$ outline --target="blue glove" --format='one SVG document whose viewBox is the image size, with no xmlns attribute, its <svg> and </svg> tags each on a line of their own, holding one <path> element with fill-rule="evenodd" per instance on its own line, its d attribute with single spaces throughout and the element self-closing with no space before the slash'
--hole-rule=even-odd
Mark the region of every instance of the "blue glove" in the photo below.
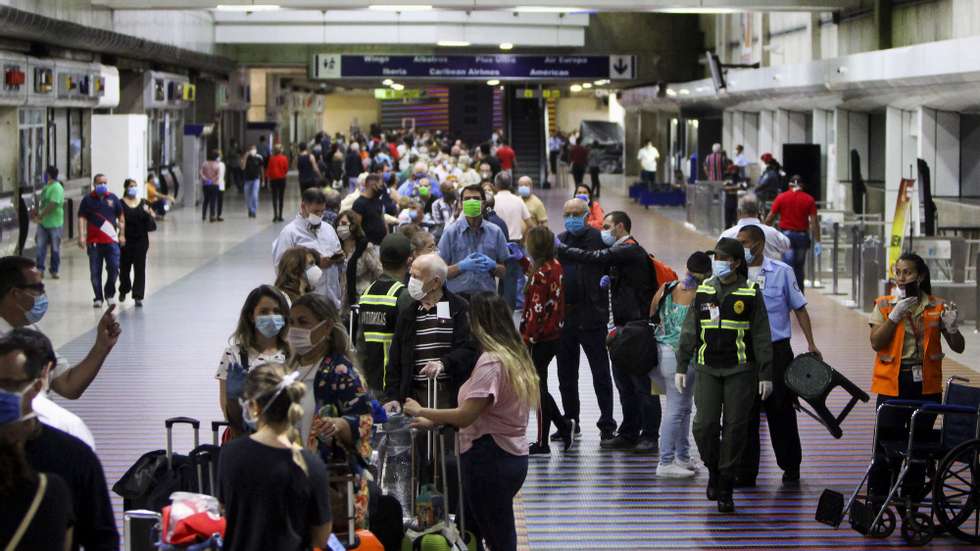
<svg viewBox="0 0 980 551">
<path fill-rule="evenodd" d="M 508 260 L 513 261 L 518 261 L 524 258 L 524 253 L 521 247 L 516 243 L 508 243 L 507 245 L 509 253 L 509 257 Z"/>
<path fill-rule="evenodd" d="M 471 254 L 459 262 L 457 265 L 461 272 L 482 271 L 482 259 L 486 257 L 479 253 L 471 253 Z"/>
<path fill-rule="evenodd" d="M 554 239 L 554 244 L 556 249 L 561 247 L 564 245 L 556 235 Z"/>
<path fill-rule="evenodd" d="M 818 242 L 814 244 L 814 255 L 816 256 L 820 256 L 822 252 L 822 245 Z"/>
<path fill-rule="evenodd" d="M 609 275 L 604 275 L 599 279 L 599 284 L 600 288 L 604 289 L 608 289 L 611 283 L 611 279 Z"/>
<path fill-rule="evenodd" d="M 498 263 L 486 255 L 480 254 L 480 271 L 487 272 L 494 270 Z"/>
</svg>

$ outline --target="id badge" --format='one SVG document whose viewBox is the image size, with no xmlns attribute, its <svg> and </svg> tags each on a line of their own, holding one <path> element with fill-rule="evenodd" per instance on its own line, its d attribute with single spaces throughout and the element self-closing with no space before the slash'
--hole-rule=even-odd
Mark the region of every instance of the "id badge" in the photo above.
<svg viewBox="0 0 980 551">
<path fill-rule="evenodd" d="M 444 320 L 451 319 L 449 304 L 447 301 L 441 301 L 436 304 L 437 310 L 437 319 Z"/>
<path fill-rule="evenodd" d="M 922 366 L 915 366 L 912 370 L 912 374 L 913 382 L 920 383 L 924 380 L 923 379 Z"/>
<path fill-rule="evenodd" d="M 757 279 L 757 283 L 760 290 L 764 290 L 765 288 L 765 283 L 766 279 L 764 275 L 760 275 Z"/>
<path fill-rule="evenodd" d="M 711 322 L 717 322 L 720 318 L 720 308 L 712 304 L 709 308 L 709 317 Z"/>
</svg>

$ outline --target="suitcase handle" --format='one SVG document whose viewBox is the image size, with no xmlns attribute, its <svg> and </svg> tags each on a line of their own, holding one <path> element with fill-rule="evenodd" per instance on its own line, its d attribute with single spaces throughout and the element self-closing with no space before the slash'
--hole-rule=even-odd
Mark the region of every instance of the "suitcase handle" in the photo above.
<svg viewBox="0 0 980 551">
<path fill-rule="evenodd" d="M 219 432 L 222 427 L 231 427 L 231 423 L 221 420 L 223 421 L 211 421 L 211 429 L 213 436 L 213 445 L 220 445 L 220 437 Z"/>
<path fill-rule="evenodd" d="M 187 424 L 192 426 L 195 431 L 199 430 L 200 425 L 200 421 L 189 417 L 173 417 L 165 420 L 165 425 L 167 429 L 171 429 L 174 425 L 181 424 Z"/>
</svg>

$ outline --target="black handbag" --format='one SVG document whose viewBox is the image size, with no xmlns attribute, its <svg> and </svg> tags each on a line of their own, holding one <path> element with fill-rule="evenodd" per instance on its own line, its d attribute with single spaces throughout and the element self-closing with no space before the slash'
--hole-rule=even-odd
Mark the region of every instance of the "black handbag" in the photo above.
<svg viewBox="0 0 980 551">
<path fill-rule="evenodd" d="M 645 319 L 628 322 L 618 329 L 608 342 L 608 348 L 613 367 L 635 376 L 645 376 L 658 365 L 658 352 L 653 323 Z"/>
</svg>

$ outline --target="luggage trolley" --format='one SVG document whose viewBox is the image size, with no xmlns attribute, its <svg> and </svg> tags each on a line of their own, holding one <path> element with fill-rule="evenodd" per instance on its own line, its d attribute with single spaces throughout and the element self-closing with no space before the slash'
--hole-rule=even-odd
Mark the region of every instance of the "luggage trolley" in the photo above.
<svg viewBox="0 0 980 551">
<path fill-rule="evenodd" d="M 967 379 L 952 376 L 947 382 L 942 404 L 917 400 L 889 400 L 877 409 L 871 461 L 861 481 L 845 503 L 843 495 L 830 489 L 824 490 L 819 501 L 816 520 L 837 528 L 847 515 L 852 528 L 868 537 L 885 538 L 893 533 L 901 518 L 901 535 L 911 545 L 925 545 L 938 533 L 944 531 L 966 542 L 980 544 L 980 403 L 980 388 L 966 385 Z M 900 464 L 898 472 L 894 473 L 886 497 L 872 496 L 861 490 L 869 481 L 875 453 L 879 448 L 890 464 Z M 907 440 L 879 440 L 878 426 L 882 413 L 890 409 L 903 409 L 912 412 Z M 918 492 L 903 488 L 912 468 L 923 468 L 927 480 Z M 926 416 L 942 417 L 942 429 L 925 431 L 916 427 L 916 421 Z"/>
</svg>

